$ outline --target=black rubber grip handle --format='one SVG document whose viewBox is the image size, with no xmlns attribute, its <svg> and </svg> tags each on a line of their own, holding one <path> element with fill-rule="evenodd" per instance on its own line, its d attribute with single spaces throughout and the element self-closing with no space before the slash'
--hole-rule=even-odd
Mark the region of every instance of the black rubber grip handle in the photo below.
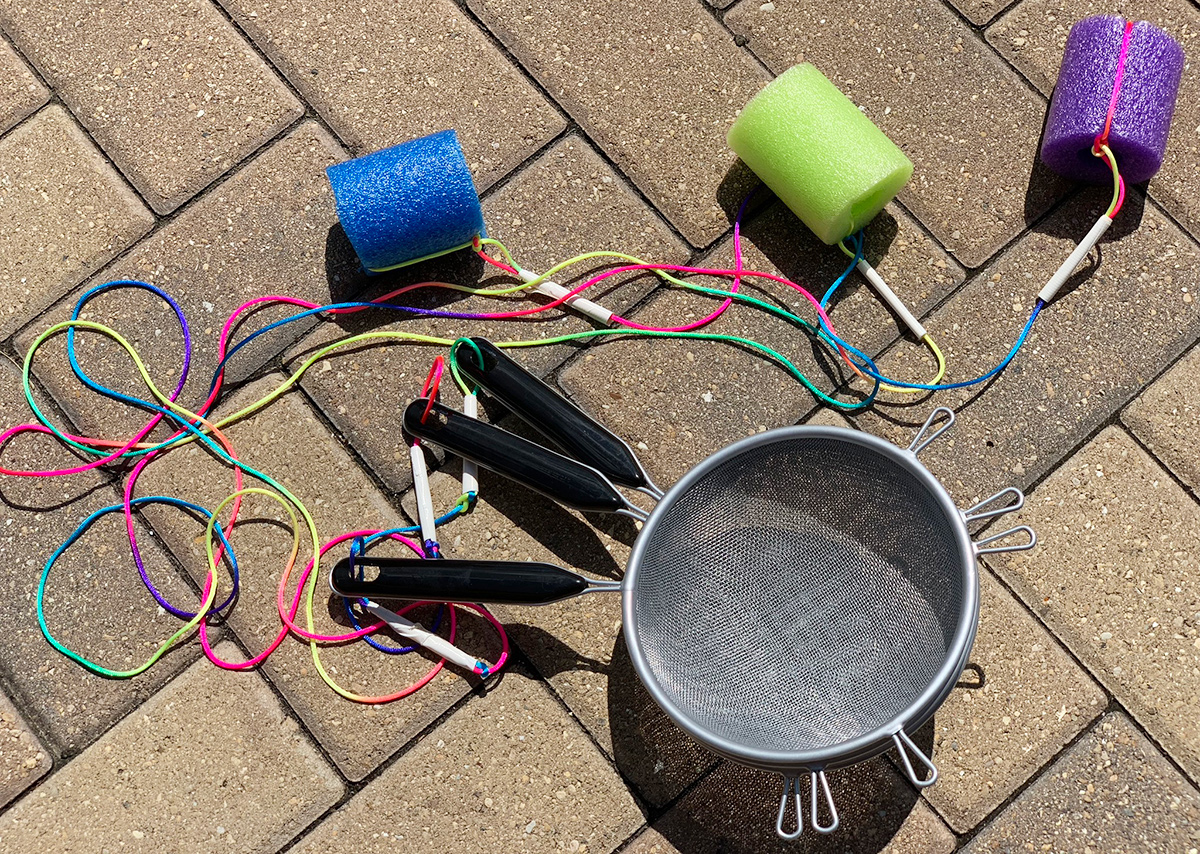
<svg viewBox="0 0 1200 854">
<path fill-rule="evenodd" d="M 497 604 L 536 605 L 551 603 L 579 595 L 588 588 L 588 581 L 582 576 L 549 563 L 405 558 L 376 558 L 365 556 L 356 559 L 352 566 L 350 558 L 341 559 L 333 569 L 331 584 L 335 592 L 346 597 L 444 602 L 473 602 Z"/>
<path fill-rule="evenodd" d="M 430 401 L 421 397 L 408 405 L 403 414 L 403 427 L 405 431 L 484 467 L 574 509 L 591 512 L 615 512 L 627 506 L 623 497 L 603 475 L 594 469 L 495 426 L 470 417 L 437 403 L 433 404 L 427 417 L 421 421 Z"/>
<path fill-rule="evenodd" d="M 462 343 L 455 352 L 459 371 L 564 450 L 567 455 L 600 471 L 613 482 L 634 488 L 648 486 L 647 479 L 634 453 L 624 441 L 505 354 L 486 338 L 470 338 L 478 350 Z"/>
</svg>

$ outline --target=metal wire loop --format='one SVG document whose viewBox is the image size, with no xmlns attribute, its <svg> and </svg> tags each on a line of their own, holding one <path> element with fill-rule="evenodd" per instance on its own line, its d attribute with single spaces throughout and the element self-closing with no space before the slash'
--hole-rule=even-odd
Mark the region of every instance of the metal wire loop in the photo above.
<svg viewBox="0 0 1200 854">
<path fill-rule="evenodd" d="M 824 770 L 811 773 L 811 800 L 810 819 L 813 827 L 818 833 L 827 834 L 834 832 L 840 825 L 839 816 L 831 794 L 829 785 Z M 820 824 L 818 809 L 818 784 L 822 790 L 827 810 L 830 816 L 830 824 Z"/>
<path fill-rule="evenodd" d="M 947 407 L 942 406 L 934 409 L 912 440 L 908 450 L 914 454 L 918 454 L 955 423 L 955 413 Z M 944 417 L 946 422 L 931 432 L 931 427 L 939 417 Z"/>
<path fill-rule="evenodd" d="M 793 841 L 802 835 L 804 827 L 801 796 L 799 790 L 799 782 L 796 776 L 783 775 L 784 786 L 777 817 L 776 828 L 777 836 L 786 841 Z M 784 824 L 789 794 L 793 794 L 796 814 L 796 829 L 789 833 L 784 830 Z"/>
</svg>

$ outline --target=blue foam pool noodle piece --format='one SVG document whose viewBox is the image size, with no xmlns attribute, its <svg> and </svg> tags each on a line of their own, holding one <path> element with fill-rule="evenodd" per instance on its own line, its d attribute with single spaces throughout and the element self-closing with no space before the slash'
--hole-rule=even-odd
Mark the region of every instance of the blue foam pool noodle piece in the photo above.
<svg viewBox="0 0 1200 854">
<path fill-rule="evenodd" d="M 471 243 L 477 235 L 485 235 L 481 205 L 467 163 L 454 130 L 445 130 L 328 167 L 326 172 L 334 193 L 339 221 L 364 267 L 369 271 L 378 271 Z"/>
</svg>

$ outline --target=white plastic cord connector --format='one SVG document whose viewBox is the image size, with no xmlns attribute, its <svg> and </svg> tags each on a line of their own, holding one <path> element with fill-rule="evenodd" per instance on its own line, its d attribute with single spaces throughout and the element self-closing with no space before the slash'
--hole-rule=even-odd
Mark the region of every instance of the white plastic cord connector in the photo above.
<svg viewBox="0 0 1200 854">
<path fill-rule="evenodd" d="M 565 300 L 565 304 L 587 317 L 605 326 L 610 324 L 613 312 L 579 295 L 574 295 Z M 553 299 L 560 299 L 568 294 L 569 290 L 558 284 L 548 281 L 544 281 L 534 287 L 534 290 Z M 528 283 L 537 279 L 540 275 L 518 267 L 518 273 L 522 280 Z"/>
<path fill-rule="evenodd" d="M 1112 219 L 1106 214 L 1100 217 L 1092 228 L 1038 294 L 1038 298 L 1047 304 L 1053 300 L 1058 291 L 1090 251 L 1113 223 Z"/>
<path fill-rule="evenodd" d="M 423 452 L 418 444 L 414 443 L 410 448 L 410 458 L 417 504 L 419 526 L 420 526 L 422 542 L 436 542 L 436 531 L 434 523 L 435 518 L 428 478 L 428 474 Z"/>
<path fill-rule="evenodd" d="M 491 665 L 467 653 L 443 638 L 429 631 L 419 624 L 409 620 L 370 600 L 365 600 L 364 607 L 378 618 L 384 621 L 400 636 L 427 649 L 450 662 L 473 672 L 490 672 Z"/>
<path fill-rule="evenodd" d="M 462 466 L 462 495 L 474 493 L 478 496 L 479 487 L 478 478 L 478 468 L 475 462 L 463 459 Z M 473 391 L 464 395 L 463 404 L 463 414 L 471 418 L 478 418 L 478 403 L 477 396 Z"/>
<path fill-rule="evenodd" d="M 918 341 L 923 340 L 927 334 L 926 329 L 888 285 L 873 267 L 864 259 L 860 259 L 856 266 L 858 270 L 911 331 Z"/>
</svg>

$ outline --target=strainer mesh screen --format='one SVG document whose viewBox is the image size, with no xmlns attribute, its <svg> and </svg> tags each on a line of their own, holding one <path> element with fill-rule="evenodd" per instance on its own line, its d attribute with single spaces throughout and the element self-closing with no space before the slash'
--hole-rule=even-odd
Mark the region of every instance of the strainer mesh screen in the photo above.
<svg viewBox="0 0 1200 854">
<path fill-rule="evenodd" d="M 829 748 L 880 727 L 909 707 L 934 678 L 951 648 L 963 605 L 961 559 L 953 525 L 924 483 L 900 463 L 855 442 L 830 438 L 790 439 L 751 447 L 712 468 L 665 509 L 644 549 L 633 588 L 634 631 L 656 681 L 675 708 L 712 733 L 746 747 L 787 752 Z"/>
</svg>

